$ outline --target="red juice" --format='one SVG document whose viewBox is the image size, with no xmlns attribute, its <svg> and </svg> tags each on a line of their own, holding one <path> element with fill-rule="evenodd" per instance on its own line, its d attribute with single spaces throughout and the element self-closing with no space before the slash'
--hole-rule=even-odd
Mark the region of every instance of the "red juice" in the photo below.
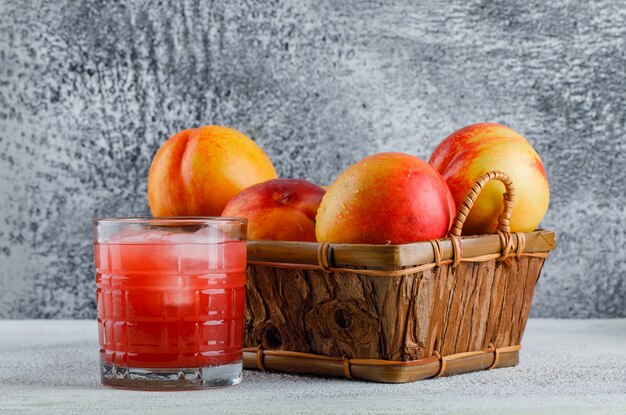
<svg viewBox="0 0 626 415">
<path fill-rule="evenodd" d="M 242 360 L 243 320 L 245 294 L 246 242 L 242 241 L 215 243 L 171 243 L 165 242 L 129 243 L 122 242 L 95 243 L 95 251 L 98 321 L 101 359 L 103 363 L 142 368 L 190 368 L 222 365 Z"/>
</svg>

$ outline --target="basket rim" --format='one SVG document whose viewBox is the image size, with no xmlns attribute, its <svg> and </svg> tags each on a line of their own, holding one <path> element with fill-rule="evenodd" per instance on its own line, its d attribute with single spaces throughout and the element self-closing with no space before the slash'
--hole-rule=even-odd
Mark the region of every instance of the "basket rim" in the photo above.
<svg viewBox="0 0 626 415">
<path fill-rule="evenodd" d="M 348 267 L 396 267 L 419 266 L 434 263 L 436 258 L 434 245 L 429 241 L 391 245 L 349 244 L 335 243 L 325 244 L 313 242 L 274 241 L 260 240 L 248 240 L 247 245 L 248 262 L 257 265 L 275 265 L 279 263 L 288 266 L 319 266 L 319 253 L 322 246 L 327 245 L 329 261 L 337 266 Z M 486 234 L 461 237 L 462 255 L 465 261 L 502 252 L 502 242 L 499 234 Z M 556 235 L 552 230 L 538 229 L 532 232 L 521 233 L 525 242 L 521 247 L 524 254 L 548 253 L 556 248 Z M 449 238 L 436 239 L 441 249 L 441 261 L 451 260 L 454 255 L 453 241 Z M 510 251 L 518 250 L 520 233 L 512 233 Z"/>
</svg>

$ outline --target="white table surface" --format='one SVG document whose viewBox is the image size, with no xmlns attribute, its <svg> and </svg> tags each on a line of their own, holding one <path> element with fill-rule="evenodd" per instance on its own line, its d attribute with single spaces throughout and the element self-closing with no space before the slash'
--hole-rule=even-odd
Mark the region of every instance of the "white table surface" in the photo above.
<svg viewBox="0 0 626 415">
<path fill-rule="evenodd" d="M 261 413 L 302 414 L 316 413 L 369 414 L 387 413 L 402 414 L 442 414 L 446 413 L 481 414 L 521 413 L 544 414 L 626 414 L 626 319 L 604 320 L 560 320 L 534 319 L 529 322 L 524 338 L 520 364 L 516 367 L 396 385 L 382 384 L 326 378 L 246 371 L 244 382 L 239 386 L 217 390 L 182 392 L 141 392 L 109 389 L 99 384 L 96 322 L 92 321 L 4 321 L 0 320 L 0 414 L 42 413 L 51 414 L 91 413 L 138 414 L 168 413 L 185 414 Z"/>
</svg>

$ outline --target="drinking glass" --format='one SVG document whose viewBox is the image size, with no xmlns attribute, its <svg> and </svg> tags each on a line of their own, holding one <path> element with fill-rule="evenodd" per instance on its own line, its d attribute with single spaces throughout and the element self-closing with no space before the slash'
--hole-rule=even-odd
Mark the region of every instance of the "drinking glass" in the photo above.
<svg viewBox="0 0 626 415">
<path fill-rule="evenodd" d="M 242 351 L 246 273 L 246 220 L 237 218 L 201 217 L 170 218 L 116 218 L 95 220 L 93 225 L 97 294 L 97 303 L 101 380 L 104 385 L 122 388 L 157 390 L 166 389 L 197 389 L 235 385 L 242 381 Z"/>
</svg>

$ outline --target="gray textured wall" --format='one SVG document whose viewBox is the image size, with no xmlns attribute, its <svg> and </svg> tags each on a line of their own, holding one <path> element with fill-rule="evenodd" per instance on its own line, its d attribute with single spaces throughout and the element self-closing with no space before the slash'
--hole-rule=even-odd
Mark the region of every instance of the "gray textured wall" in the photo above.
<svg viewBox="0 0 626 415">
<path fill-rule="evenodd" d="M 212 123 L 229 125 L 251 135 L 272 157 L 281 176 L 299 176 L 320 183 L 329 183 L 343 168 L 365 156 L 380 151 L 404 151 L 427 159 L 439 140 L 463 125 L 488 120 L 504 123 L 526 135 L 542 156 L 551 182 L 552 202 L 543 226 L 557 230 L 559 247 L 546 265 L 535 298 L 533 315 L 568 317 L 626 316 L 626 172 L 626 1 L 458 1 L 450 2 L 373 1 L 169 2 L 29 1 L 0 1 L 0 317 L 93 317 L 95 313 L 90 224 L 92 217 L 147 214 L 146 181 L 151 156 L 171 133 L 186 127 Z"/>
</svg>

